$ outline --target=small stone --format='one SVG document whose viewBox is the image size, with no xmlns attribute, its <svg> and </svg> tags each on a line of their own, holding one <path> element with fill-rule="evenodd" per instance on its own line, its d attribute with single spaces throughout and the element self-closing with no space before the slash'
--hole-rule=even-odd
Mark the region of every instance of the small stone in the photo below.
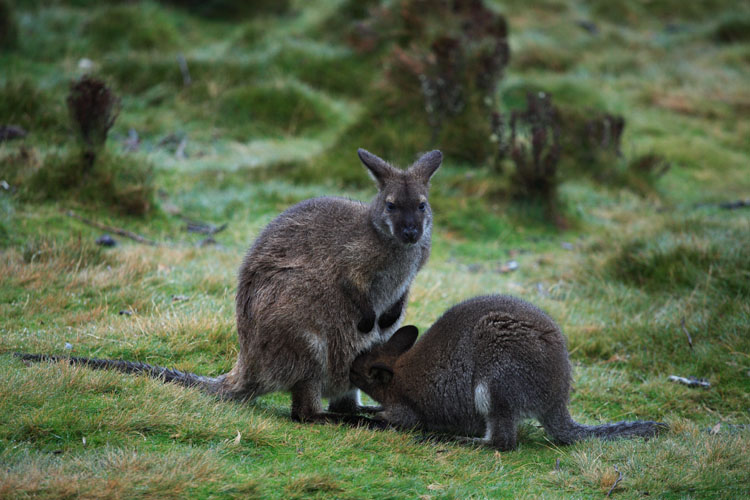
<svg viewBox="0 0 750 500">
<path fill-rule="evenodd" d="M 87 58 L 81 58 L 78 62 L 78 67 L 80 70 L 87 71 L 92 69 L 94 65 L 93 61 L 91 59 Z"/>
<path fill-rule="evenodd" d="M 479 264 L 469 264 L 467 267 L 468 272 L 473 273 L 478 273 L 482 271 L 482 266 Z"/>
<path fill-rule="evenodd" d="M 103 234 L 103 235 L 98 238 L 97 237 L 96 244 L 98 245 L 106 247 L 113 247 L 117 245 L 117 241 L 108 234 Z"/>
<path fill-rule="evenodd" d="M 0 128 L 0 142 L 10 140 L 22 138 L 26 136 L 28 132 L 20 126 L 14 125 L 2 125 Z"/>
<path fill-rule="evenodd" d="M 563 242 L 562 244 L 561 242 L 561 247 L 566 250 L 573 250 L 574 248 L 572 243 L 567 242 Z"/>
<path fill-rule="evenodd" d="M 586 20 L 579 20 L 575 22 L 578 26 L 587 32 L 592 35 L 598 35 L 599 30 L 596 24 L 590 21 Z"/>
<path fill-rule="evenodd" d="M 515 260 L 511 260 L 498 268 L 497 271 L 500 273 L 508 273 L 516 270 L 520 267 L 519 266 L 518 262 Z"/>
</svg>

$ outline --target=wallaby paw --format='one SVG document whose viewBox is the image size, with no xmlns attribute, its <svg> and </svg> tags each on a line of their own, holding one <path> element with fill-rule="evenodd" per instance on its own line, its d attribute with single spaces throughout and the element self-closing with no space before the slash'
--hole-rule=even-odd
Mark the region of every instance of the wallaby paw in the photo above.
<svg viewBox="0 0 750 500">
<path fill-rule="evenodd" d="M 375 323 L 375 315 L 374 313 L 371 315 L 367 315 L 361 319 L 357 325 L 358 331 L 362 333 L 367 333 L 371 332 L 374 327 Z"/>
<path fill-rule="evenodd" d="M 381 316 L 378 320 L 378 326 L 383 330 L 388 328 L 395 324 L 399 317 L 400 317 L 400 313 L 394 316 L 385 314 Z"/>
</svg>

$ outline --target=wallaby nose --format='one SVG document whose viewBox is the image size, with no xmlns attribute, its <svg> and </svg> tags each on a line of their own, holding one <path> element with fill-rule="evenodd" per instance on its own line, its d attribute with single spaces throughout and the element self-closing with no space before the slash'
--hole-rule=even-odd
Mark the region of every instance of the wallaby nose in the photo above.
<svg viewBox="0 0 750 500">
<path fill-rule="evenodd" d="M 413 226 L 408 226 L 402 229 L 403 240 L 408 243 L 415 243 L 419 236 L 419 232 L 417 228 Z"/>
</svg>

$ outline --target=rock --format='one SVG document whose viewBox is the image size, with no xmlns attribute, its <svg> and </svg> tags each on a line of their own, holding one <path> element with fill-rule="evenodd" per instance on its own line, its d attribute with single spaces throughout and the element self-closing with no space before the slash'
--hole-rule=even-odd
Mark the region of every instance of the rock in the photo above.
<svg viewBox="0 0 750 500">
<path fill-rule="evenodd" d="M 26 130 L 19 126 L 15 125 L 0 125 L 0 142 L 21 138 L 25 137 L 28 133 Z"/>
<path fill-rule="evenodd" d="M 98 245 L 106 247 L 113 247 L 117 245 L 117 241 L 108 234 L 103 234 L 103 235 L 98 238 L 97 237 L 96 244 Z"/>
</svg>

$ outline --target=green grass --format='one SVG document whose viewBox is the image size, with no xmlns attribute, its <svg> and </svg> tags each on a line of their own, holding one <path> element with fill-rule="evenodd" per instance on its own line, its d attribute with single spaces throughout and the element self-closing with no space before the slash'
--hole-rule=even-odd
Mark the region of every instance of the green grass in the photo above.
<svg viewBox="0 0 750 500">
<path fill-rule="evenodd" d="M 418 432 L 379 432 L 329 425 L 302 425 L 289 421 L 289 395 L 271 394 L 250 405 L 217 401 L 199 392 L 142 378 L 54 364 L 26 366 L 10 354 L 19 351 L 134 359 L 207 374 L 229 371 L 238 353 L 233 311 L 237 269 L 250 242 L 275 215 L 296 202 L 313 196 L 337 195 L 366 200 L 375 194 L 354 148 L 402 139 L 402 162 L 428 147 L 385 115 L 363 125 L 373 97 L 366 91 L 381 72 L 377 58 L 363 57 L 346 45 L 348 19 L 365 15 L 358 3 L 343 1 L 297 2 L 234 20 L 232 1 L 207 2 L 209 20 L 192 14 L 185 3 L 60 1 L 51 3 L 8 1 L 18 28 L 17 44 L 0 52 L 0 120 L 30 129 L 27 139 L 0 144 L 0 206 L 0 498 L 603 498 L 622 472 L 614 498 L 740 498 L 749 496 L 750 444 L 750 209 L 722 210 L 716 203 L 750 197 L 750 91 L 750 48 L 742 33 L 748 10 L 740 1 L 681 6 L 670 0 L 643 2 L 488 2 L 508 17 L 512 58 L 497 95 L 505 111 L 523 106 L 526 90 L 547 91 L 563 106 L 624 115 L 623 157 L 602 166 L 615 180 L 603 183 L 586 163 L 565 166 L 559 196 L 570 230 L 559 232 L 535 206 L 509 203 L 511 164 L 479 165 L 449 161 L 433 178 L 431 203 L 436 218 L 432 256 L 412 288 L 406 320 L 424 331 L 447 307 L 477 294 L 510 293 L 534 302 L 556 319 L 566 334 L 574 368 L 571 414 L 584 423 L 640 418 L 667 421 L 672 429 L 655 439 L 556 446 L 533 421 L 522 424 L 519 450 L 507 453 L 424 439 Z M 113 192 L 97 184 L 66 188 L 72 139 L 64 99 L 84 56 L 122 99 L 123 109 L 109 137 L 105 158 L 122 165 L 121 173 L 148 171 L 157 193 L 146 217 L 127 216 L 104 199 Z M 163 243 L 155 248 L 119 238 L 119 246 L 107 250 L 92 243 L 102 232 L 64 214 L 70 209 L 102 223 L 122 227 Z M 175 212 L 226 227 L 215 246 L 198 246 L 203 236 L 187 233 Z M 646 155 L 662 156 L 672 168 L 646 181 L 629 166 Z M 711 389 L 693 389 L 667 381 L 670 374 L 708 378 Z M 121 150 L 130 127 L 140 134 L 139 153 Z M 193 82 L 186 87 L 175 57 L 184 53 Z M 330 147 L 350 142 L 350 153 L 332 158 Z M 593 35 L 575 22 L 591 20 L 599 32 Z M 510 259 L 519 262 L 516 272 L 500 272 Z M 183 158 L 174 155 L 181 138 L 187 139 Z"/>
</svg>

